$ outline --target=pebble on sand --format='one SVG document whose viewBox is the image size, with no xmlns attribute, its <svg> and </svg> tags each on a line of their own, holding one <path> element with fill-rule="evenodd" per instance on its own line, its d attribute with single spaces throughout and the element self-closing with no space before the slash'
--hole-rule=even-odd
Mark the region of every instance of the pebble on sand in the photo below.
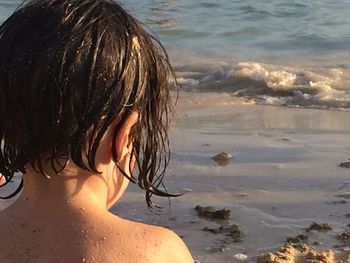
<svg viewBox="0 0 350 263">
<path fill-rule="evenodd" d="M 248 256 L 244 254 L 239 253 L 235 255 L 234 254 L 234 258 L 238 260 L 243 261 L 247 260 Z"/>
<path fill-rule="evenodd" d="M 228 164 L 229 162 L 233 157 L 230 153 L 222 152 L 218 154 L 217 154 L 211 158 L 220 166 L 224 166 Z"/>
</svg>

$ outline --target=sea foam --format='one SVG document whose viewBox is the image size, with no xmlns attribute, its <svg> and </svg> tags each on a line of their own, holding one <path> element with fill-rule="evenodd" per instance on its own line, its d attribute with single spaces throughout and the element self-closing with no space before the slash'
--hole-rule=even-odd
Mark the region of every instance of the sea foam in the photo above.
<svg viewBox="0 0 350 263">
<path fill-rule="evenodd" d="M 236 97 L 241 97 L 254 100 L 259 103 L 277 105 L 329 109 L 327 108 L 342 109 L 350 109 L 350 69 L 338 67 L 330 68 L 305 67 L 301 66 L 287 66 L 253 62 L 240 62 L 235 64 L 207 62 L 200 64 L 184 66 L 177 68 L 178 80 L 179 84 L 185 89 L 192 89 L 216 92 L 229 92 Z"/>
</svg>

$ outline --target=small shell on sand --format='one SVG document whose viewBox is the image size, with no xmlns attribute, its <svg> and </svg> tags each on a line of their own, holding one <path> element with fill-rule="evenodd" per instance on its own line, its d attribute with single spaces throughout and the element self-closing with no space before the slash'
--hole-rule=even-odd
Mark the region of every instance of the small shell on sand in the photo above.
<svg viewBox="0 0 350 263">
<path fill-rule="evenodd" d="M 213 160 L 220 166 L 224 166 L 228 164 L 229 162 L 233 157 L 230 153 L 222 152 L 212 157 Z"/>
<path fill-rule="evenodd" d="M 239 254 L 234 255 L 234 258 L 238 260 L 243 261 L 247 260 L 248 256 L 244 254 L 239 253 Z"/>
<path fill-rule="evenodd" d="M 231 159 L 233 158 L 231 154 L 230 153 L 222 152 L 212 157 L 213 160 L 218 161 L 226 160 Z"/>
</svg>

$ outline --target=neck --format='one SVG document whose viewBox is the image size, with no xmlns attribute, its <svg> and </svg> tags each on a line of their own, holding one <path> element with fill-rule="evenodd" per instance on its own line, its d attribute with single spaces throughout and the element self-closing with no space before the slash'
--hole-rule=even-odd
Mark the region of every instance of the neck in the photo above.
<svg viewBox="0 0 350 263">
<path fill-rule="evenodd" d="M 106 183 L 99 174 L 93 174 L 73 166 L 65 168 L 63 172 L 58 175 L 53 173 L 50 179 L 40 174 L 29 168 L 27 172 L 24 176 L 24 186 L 23 191 L 19 199 L 15 202 L 13 211 L 17 211 L 21 213 L 25 210 L 30 214 L 37 217 L 43 216 L 47 217 L 50 216 L 54 217 L 61 213 L 67 216 L 70 214 L 78 215 L 106 212 L 107 210 L 106 204 L 107 194 L 107 188 Z"/>
</svg>

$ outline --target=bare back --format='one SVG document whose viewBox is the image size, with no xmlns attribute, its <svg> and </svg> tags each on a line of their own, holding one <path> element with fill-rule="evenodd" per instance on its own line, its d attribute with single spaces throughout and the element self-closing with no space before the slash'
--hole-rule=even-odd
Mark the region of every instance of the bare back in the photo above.
<svg viewBox="0 0 350 263">
<path fill-rule="evenodd" d="M 26 262 L 107 262 L 131 262 L 193 262 L 187 248 L 176 234 L 166 229 L 158 227 L 141 224 L 118 218 L 112 215 L 104 215 L 97 219 L 90 218 L 82 222 L 67 222 L 68 218 L 62 219 L 54 219 L 45 223 L 16 217 L 9 221 L 7 211 L 0 213 L 0 223 L 2 227 L 0 249 L 0 254 L 1 262 L 7 263 Z"/>
</svg>

